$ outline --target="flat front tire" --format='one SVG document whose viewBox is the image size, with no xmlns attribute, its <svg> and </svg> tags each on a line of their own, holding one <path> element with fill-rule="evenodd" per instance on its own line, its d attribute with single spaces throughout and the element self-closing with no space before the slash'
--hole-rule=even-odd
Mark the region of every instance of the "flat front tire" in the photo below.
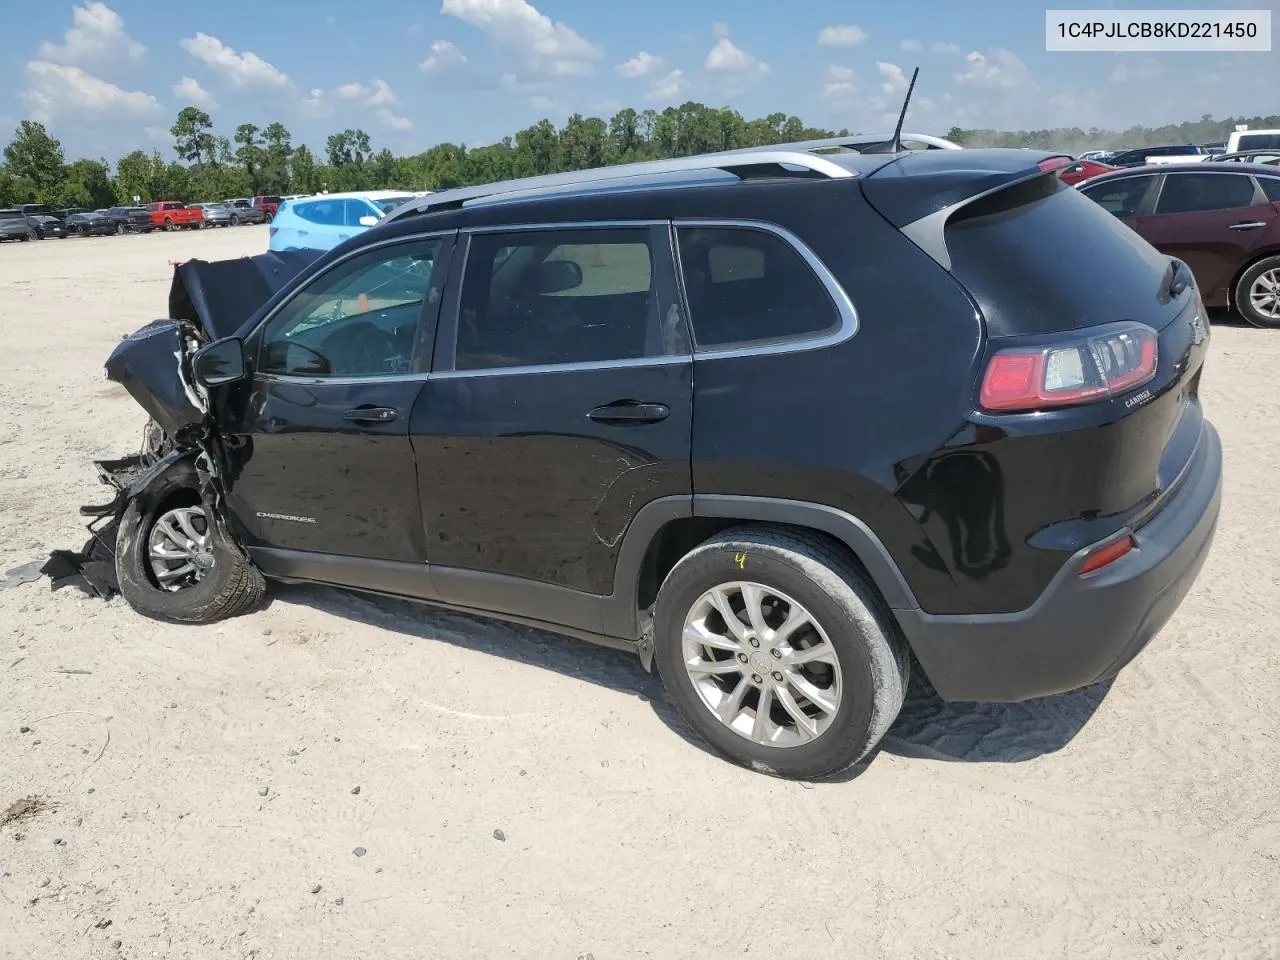
<svg viewBox="0 0 1280 960">
<path fill-rule="evenodd" d="M 899 713 L 907 686 L 909 657 L 886 607 L 847 554 L 823 537 L 745 526 L 718 535 L 687 554 L 670 572 L 659 591 L 654 618 L 655 655 L 663 682 L 684 717 L 718 752 L 735 762 L 778 776 L 807 779 L 829 776 L 861 760 L 874 748 Z"/>
<path fill-rule="evenodd" d="M 260 604 L 265 592 L 265 580 L 236 544 L 227 542 L 209 520 L 196 492 L 177 476 L 162 480 L 145 498 L 135 498 L 125 510 L 117 530 L 116 571 L 121 594 L 133 609 L 153 619 L 182 623 L 209 623 L 250 612 Z"/>
</svg>

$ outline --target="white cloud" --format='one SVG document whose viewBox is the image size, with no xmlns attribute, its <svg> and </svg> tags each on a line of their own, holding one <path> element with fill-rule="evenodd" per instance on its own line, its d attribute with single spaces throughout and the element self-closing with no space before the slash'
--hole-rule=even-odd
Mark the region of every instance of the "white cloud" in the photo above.
<svg viewBox="0 0 1280 960">
<path fill-rule="evenodd" d="M 713 26 L 713 35 L 717 38 L 725 38 L 729 36 L 729 29 L 727 23 L 721 22 L 716 22 Z"/>
<path fill-rule="evenodd" d="M 901 67 L 895 64 L 886 62 L 877 62 L 877 66 L 882 78 L 881 91 L 887 95 L 892 95 L 903 93 L 907 90 L 909 83 Z"/>
<path fill-rule="evenodd" d="M 169 128 L 161 126 L 146 126 L 143 131 L 155 142 L 163 146 L 171 146 L 175 142 L 175 138 Z"/>
<path fill-rule="evenodd" d="M 20 96 L 28 106 L 32 120 L 50 124 L 57 117 L 68 116 L 97 120 L 143 120 L 155 117 L 163 111 L 156 97 L 141 91 L 130 91 L 88 74 L 76 67 L 35 60 L 25 64 L 27 87 Z"/>
<path fill-rule="evenodd" d="M 428 73 L 443 73 L 467 64 L 467 58 L 455 44 L 449 41 L 436 41 L 431 44 L 431 54 L 419 65 L 422 71 Z"/>
<path fill-rule="evenodd" d="M 855 71 L 851 68 L 835 65 L 830 65 L 827 70 L 827 80 L 821 92 L 821 98 L 832 101 L 846 101 L 852 99 L 856 94 Z"/>
<path fill-rule="evenodd" d="M 413 123 L 409 118 L 396 115 L 393 111 L 383 106 L 376 111 L 376 116 L 388 129 L 399 132 L 405 132 L 413 129 Z"/>
<path fill-rule="evenodd" d="M 593 71 L 595 62 L 602 56 L 601 50 L 563 22 L 553 21 L 525 0 L 443 0 L 441 13 L 455 17 L 485 32 L 497 43 L 518 53 L 528 69 L 557 76 L 585 75 Z"/>
<path fill-rule="evenodd" d="M 331 99 L 321 87 L 309 89 L 307 96 L 303 98 L 300 105 L 302 113 L 306 116 L 317 118 L 324 118 L 331 117 L 335 111 Z"/>
<path fill-rule="evenodd" d="M 132 39 L 125 31 L 123 19 L 103 2 L 88 0 L 84 5 L 73 9 L 73 26 L 64 33 L 64 44 L 59 45 L 46 41 L 39 46 L 39 56 L 42 60 L 64 63 L 80 63 L 94 61 L 111 61 L 122 57 L 132 60 L 139 60 L 146 54 L 144 45 Z"/>
<path fill-rule="evenodd" d="M 954 78 L 957 83 L 981 89 L 1000 90 L 1011 90 L 1023 85 L 1028 79 L 1028 72 L 1025 64 L 1014 53 L 1002 48 L 993 48 L 985 55 L 975 51 L 966 55 L 966 69 L 955 74 Z"/>
<path fill-rule="evenodd" d="M 734 73 L 745 75 L 757 74 L 762 75 L 770 71 L 769 65 L 734 45 L 728 38 L 722 37 L 707 55 L 704 65 L 706 69 L 717 72 Z"/>
<path fill-rule="evenodd" d="M 216 109 L 217 105 L 212 95 L 199 84 L 195 79 L 184 76 L 179 82 L 172 85 L 171 90 L 174 98 L 192 103 L 203 104 L 212 109 Z"/>
<path fill-rule="evenodd" d="M 672 101 L 680 97 L 689 88 L 689 83 L 682 69 L 677 68 L 654 81 L 645 98 L 651 101 Z"/>
<path fill-rule="evenodd" d="M 834 25 L 825 27 L 820 32 L 817 39 L 818 46 L 850 47 L 863 43 L 868 37 L 867 31 L 855 25 Z"/>
<path fill-rule="evenodd" d="M 390 86 L 380 79 L 374 79 L 371 86 L 367 87 L 359 83 L 350 83 L 337 87 L 334 92 L 339 99 L 351 101 L 358 101 L 367 106 L 376 106 L 396 103 L 396 97 Z"/>
<path fill-rule="evenodd" d="M 634 57 L 620 64 L 616 68 L 621 75 L 628 78 L 636 78 L 650 76 L 657 73 L 663 67 L 663 58 L 651 54 L 646 51 L 642 51 Z"/>
<path fill-rule="evenodd" d="M 291 89 L 292 84 L 288 77 L 271 64 L 252 52 L 247 51 L 242 54 L 225 45 L 217 38 L 199 31 L 195 36 L 181 40 L 180 45 L 192 56 L 226 79 L 237 89 L 272 89 L 280 91 Z"/>
<path fill-rule="evenodd" d="M 918 40 L 909 38 L 901 41 L 900 46 L 901 50 L 905 52 L 919 52 L 923 47 L 922 43 Z"/>
<path fill-rule="evenodd" d="M 962 48 L 956 44 L 944 41 L 938 41 L 931 45 L 930 50 L 933 54 L 948 55 L 960 53 Z"/>
</svg>

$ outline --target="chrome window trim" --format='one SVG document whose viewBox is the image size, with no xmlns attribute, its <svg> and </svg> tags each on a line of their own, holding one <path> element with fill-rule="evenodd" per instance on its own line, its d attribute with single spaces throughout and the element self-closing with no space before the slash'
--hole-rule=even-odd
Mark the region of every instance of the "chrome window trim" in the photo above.
<svg viewBox="0 0 1280 960">
<path fill-rule="evenodd" d="M 450 379 L 464 377 L 547 373 L 557 371 L 575 371 L 621 367 L 650 366 L 706 360 L 800 352 L 833 346 L 851 339 L 860 328 L 857 311 L 848 295 L 825 264 L 812 249 L 790 230 L 770 222 L 746 219 L 659 219 L 645 220 L 604 220 L 509 224 L 462 228 L 462 234 L 622 227 L 645 228 L 664 226 L 678 230 L 681 226 L 754 229 L 775 235 L 793 248 L 812 270 L 831 298 L 840 318 L 840 325 L 832 332 L 814 337 L 799 337 L 783 341 L 731 347 L 698 350 L 690 322 L 690 331 L 695 340 L 693 353 L 671 356 L 631 358 L 619 360 L 436 371 L 431 376 Z M 683 301 L 683 279 L 677 245 L 673 252 L 676 280 Z M 679 307 L 688 316 L 684 302 Z M 456 324 L 456 316 L 450 321 Z"/>
<path fill-rule="evenodd" d="M 677 233 L 675 248 L 677 271 L 683 297 L 683 269 L 679 259 L 678 231 L 681 227 L 700 228 L 752 229 L 772 234 L 791 246 L 803 259 L 826 290 L 840 318 L 840 324 L 834 331 L 817 336 L 804 336 L 778 341 L 703 349 L 697 348 L 696 329 L 693 318 L 689 316 L 689 327 L 694 340 L 694 360 L 767 355 L 805 351 L 837 345 L 854 337 L 860 327 L 857 311 L 847 293 L 826 265 L 807 244 L 791 231 L 777 224 L 749 219 L 690 219 L 672 219 L 671 224 Z"/>
</svg>

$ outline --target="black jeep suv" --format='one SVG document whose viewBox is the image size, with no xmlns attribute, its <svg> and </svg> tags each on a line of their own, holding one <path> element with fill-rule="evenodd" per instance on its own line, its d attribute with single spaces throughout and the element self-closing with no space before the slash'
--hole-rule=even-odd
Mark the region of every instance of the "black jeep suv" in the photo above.
<svg viewBox="0 0 1280 960">
<path fill-rule="evenodd" d="M 119 496 L 99 513 L 119 517 L 116 571 L 123 595 L 141 612 L 184 622 L 244 613 L 262 598 L 265 578 L 328 583 L 494 615 L 633 650 L 659 672 L 686 718 L 725 756 L 780 775 L 818 777 L 857 761 L 878 742 L 901 706 L 912 654 L 943 699 L 1008 701 L 1053 694 L 1112 677 L 1171 617 L 1205 561 L 1220 506 L 1221 446 L 1197 399 L 1209 328 L 1191 274 L 1056 177 L 1067 159 L 1015 149 L 823 154 L 832 144 L 796 144 L 441 192 L 416 201 L 283 280 L 279 262 L 186 265 L 176 278 L 171 314 L 120 344 L 107 366 L 164 430 L 156 455 L 101 465 Z M 218 306 L 216 276 L 254 270 L 263 303 Z"/>
</svg>

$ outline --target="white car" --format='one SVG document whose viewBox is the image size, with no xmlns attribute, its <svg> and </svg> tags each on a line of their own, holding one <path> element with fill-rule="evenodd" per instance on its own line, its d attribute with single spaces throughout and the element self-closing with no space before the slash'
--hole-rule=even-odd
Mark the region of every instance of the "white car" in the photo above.
<svg viewBox="0 0 1280 960">
<path fill-rule="evenodd" d="M 401 204 L 426 194 L 422 192 L 383 190 L 323 194 L 282 202 L 270 226 L 269 250 L 309 249 L 329 250 L 374 225 L 388 212 Z"/>
<path fill-rule="evenodd" d="M 1230 154 L 1258 150 L 1271 150 L 1280 149 L 1280 129 L 1260 129 L 1256 130 L 1233 131 L 1228 137 L 1223 153 Z"/>
</svg>

